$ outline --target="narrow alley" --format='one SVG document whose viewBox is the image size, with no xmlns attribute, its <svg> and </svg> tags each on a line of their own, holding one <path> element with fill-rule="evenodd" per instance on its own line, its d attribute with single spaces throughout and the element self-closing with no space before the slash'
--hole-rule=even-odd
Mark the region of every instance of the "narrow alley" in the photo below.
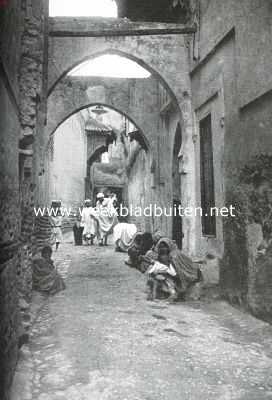
<svg viewBox="0 0 272 400">
<path fill-rule="evenodd" d="M 16 372 L 12 400 L 170 400 L 177 399 L 226 400 L 230 399 L 249 400 L 264 400 L 272 398 L 272 353 L 271 326 L 237 310 L 223 301 L 211 302 L 207 299 L 201 302 L 181 303 L 171 305 L 161 301 L 147 302 L 145 292 L 145 277 L 135 270 L 128 268 L 124 263 L 126 255 L 114 252 L 113 245 L 106 248 L 85 246 L 76 248 L 70 243 L 66 243 L 54 257 L 59 271 L 65 279 L 67 287 L 65 291 L 47 299 L 35 298 L 33 303 L 40 306 L 31 332 L 29 345 L 25 346 Z"/>
<path fill-rule="evenodd" d="M 270 46 L 272 27 L 272 0 L 0 0 L 0 372 L 0 400 L 272 400 L 272 54 Z"/>
</svg>

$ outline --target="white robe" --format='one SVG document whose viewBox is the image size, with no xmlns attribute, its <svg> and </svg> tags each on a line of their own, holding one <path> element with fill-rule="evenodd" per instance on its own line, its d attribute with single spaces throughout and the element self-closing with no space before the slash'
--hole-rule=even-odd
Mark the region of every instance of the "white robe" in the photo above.
<svg viewBox="0 0 272 400">
<path fill-rule="evenodd" d="M 82 211 L 81 218 L 81 223 L 84 228 L 83 233 L 83 235 L 91 235 L 96 236 L 97 234 L 97 227 L 96 214 L 94 208 L 90 207 L 84 207 Z"/>
<path fill-rule="evenodd" d="M 50 219 L 50 223 L 52 228 L 51 239 L 51 243 L 61 243 L 63 240 L 62 229 L 62 216 L 51 216 Z"/>
<path fill-rule="evenodd" d="M 114 207 L 112 199 L 111 199 L 105 198 L 101 204 L 98 200 L 96 207 L 96 213 L 98 222 L 98 226 L 99 238 L 102 239 L 109 235 L 113 229 L 113 228 L 118 222 L 117 216 L 117 212 Z"/>
<path fill-rule="evenodd" d="M 177 275 L 175 270 L 171 263 L 169 266 L 168 266 L 157 261 L 155 261 L 155 263 L 151 265 L 150 266 L 147 271 L 147 274 L 166 274 L 166 273 L 174 277 L 175 276 Z"/>
<path fill-rule="evenodd" d="M 137 228 L 135 224 L 123 223 L 119 223 L 113 228 L 113 232 L 114 242 L 121 250 L 126 251 L 127 251 L 130 246 L 137 231 Z"/>
</svg>

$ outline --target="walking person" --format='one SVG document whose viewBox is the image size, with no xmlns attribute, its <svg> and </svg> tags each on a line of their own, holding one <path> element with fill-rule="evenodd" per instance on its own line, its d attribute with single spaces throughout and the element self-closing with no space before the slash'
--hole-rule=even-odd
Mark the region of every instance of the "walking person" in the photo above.
<svg viewBox="0 0 272 400">
<path fill-rule="evenodd" d="M 84 228 L 82 225 L 81 221 L 81 217 L 79 216 L 75 222 L 73 226 L 74 240 L 76 246 L 79 246 L 83 244 L 83 232 Z"/>
<path fill-rule="evenodd" d="M 60 210 L 58 210 L 57 213 L 58 214 L 53 216 L 51 215 L 50 217 L 50 221 L 52 229 L 52 235 L 51 237 L 52 241 L 55 245 L 56 252 L 58 249 L 60 244 L 63 240 L 62 229 L 62 224 L 63 218 Z"/>
<path fill-rule="evenodd" d="M 98 231 L 96 215 L 95 210 L 92 206 L 92 203 L 90 199 L 86 199 L 84 203 L 84 207 L 82 211 L 81 220 L 81 224 L 83 227 L 83 238 L 85 242 L 89 245 L 93 245 L 95 236 L 97 236 L 97 231 Z"/>
<path fill-rule="evenodd" d="M 118 223 L 117 212 L 114 207 L 113 202 L 114 199 L 110 198 L 106 198 L 102 192 L 97 194 L 96 212 L 98 221 L 98 228 L 99 246 L 107 246 L 107 239 L 109 234 L 112 233 L 114 226 Z"/>
</svg>

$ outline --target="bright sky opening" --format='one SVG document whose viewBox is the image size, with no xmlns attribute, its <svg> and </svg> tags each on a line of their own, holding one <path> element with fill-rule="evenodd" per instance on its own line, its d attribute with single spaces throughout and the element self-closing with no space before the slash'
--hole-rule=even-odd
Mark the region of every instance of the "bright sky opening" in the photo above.
<svg viewBox="0 0 272 400">
<path fill-rule="evenodd" d="M 118 14 L 116 2 L 112 0 L 49 0 L 49 14 L 51 17 L 62 16 L 69 16 L 78 17 L 82 16 L 91 17 L 110 17 L 117 18 Z"/>
<path fill-rule="evenodd" d="M 98 76 L 102 77 L 125 78 L 146 78 L 150 77 L 150 73 L 134 61 L 118 55 L 109 55 L 100 56 L 92 60 L 87 61 L 74 68 L 69 74 L 71 76 Z"/>
</svg>

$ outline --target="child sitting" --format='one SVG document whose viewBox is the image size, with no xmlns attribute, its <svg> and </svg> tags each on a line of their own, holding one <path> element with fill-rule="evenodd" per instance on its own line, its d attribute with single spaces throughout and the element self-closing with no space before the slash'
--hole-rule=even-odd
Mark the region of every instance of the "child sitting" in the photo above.
<svg viewBox="0 0 272 400">
<path fill-rule="evenodd" d="M 165 246 L 160 246 L 158 256 L 158 261 L 153 262 L 149 267 L 146 272 L 148 276 L 147 287 L 148 285 L 148 300 L 153 300 L 157 298 L 161 292 L 168 297 L 168 301 L 173 301 L 177 300 L 177 289 L 176 291 L 177 275 L 176 271 L 170 260 L 170 253 L 169 248 Z"/>
</svg>

